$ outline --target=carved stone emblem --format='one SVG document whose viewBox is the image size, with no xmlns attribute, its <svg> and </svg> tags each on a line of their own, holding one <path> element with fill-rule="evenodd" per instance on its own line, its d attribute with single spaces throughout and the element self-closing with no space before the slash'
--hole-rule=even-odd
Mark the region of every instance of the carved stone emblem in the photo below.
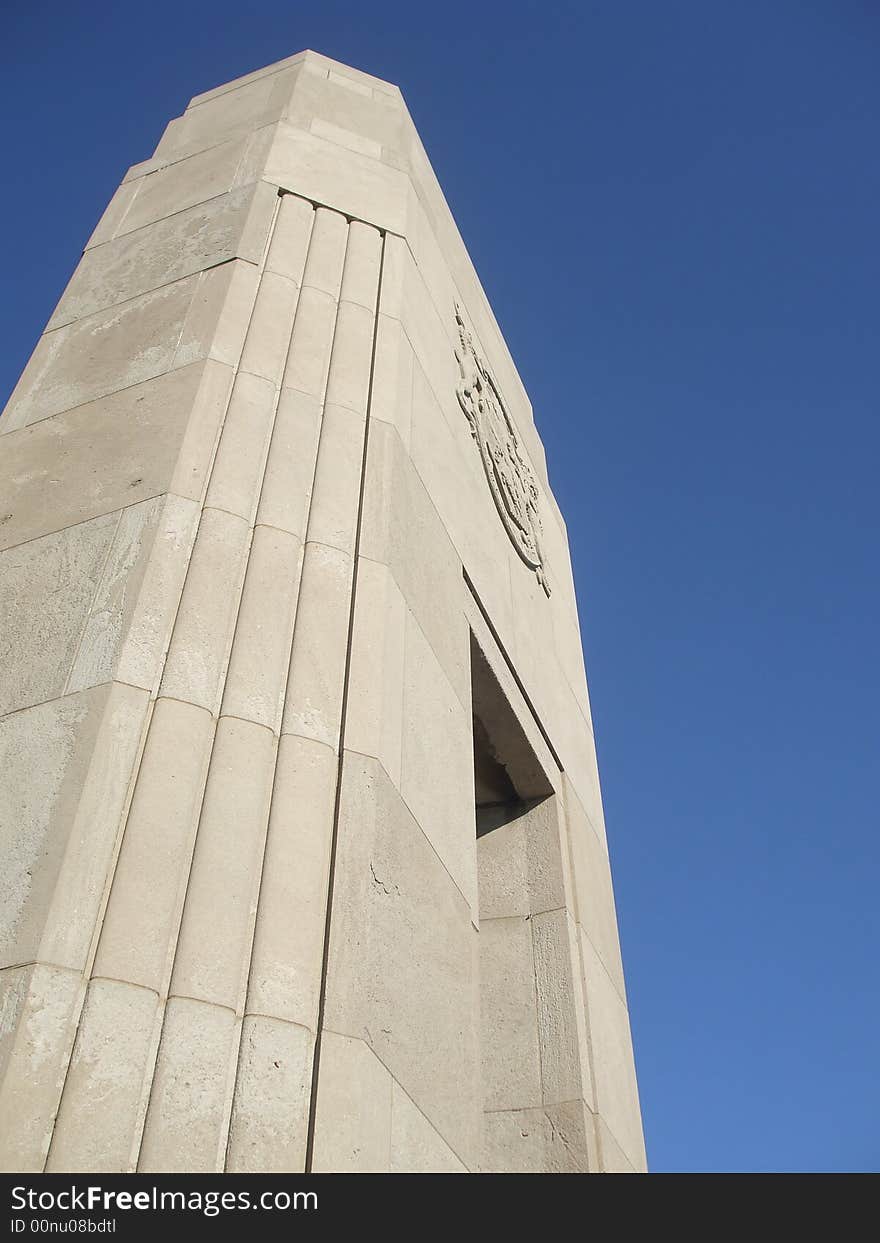
<svg viewBox="0 0 880 1243">
<path fill-rule="evenodd" d="M 480 452 L 487 479 L 499 514 L 520 557 L 535 573 L 546 594 L 550 596 L 550 587 L 545 574 L 541 546 L 542 527 L 539 511 L 539 494 L 534 475 L 521 450 L 515 428 L 508 414 L 492 376 L 475 350 L 472 337 L 465 325 L 461 308 L 456 304 L 455 311 L 460 345 L 455 351 L 460 373 L 457 396 Z"/>
</svg>

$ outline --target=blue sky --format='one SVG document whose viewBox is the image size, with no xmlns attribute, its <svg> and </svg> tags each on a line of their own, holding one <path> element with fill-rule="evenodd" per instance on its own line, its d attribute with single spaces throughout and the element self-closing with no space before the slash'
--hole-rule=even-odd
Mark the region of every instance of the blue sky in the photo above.
<svg viewBox="0 0 880 1243">
<path fill-rule="evenodd" d="M 6 187 L 0 205 L 5 250 L 0 318 L 0 403 L 14 383 L 104 205 L 128 165 L 149 156 L 166 122 L 193 94 L 308 46 L 400 84 L 533 401 L 556 493 L 569 524 L 595 718 L 650 1163 L 655 1170 L 880 1170 L 878 1075 L 878 644 L 877 357 L 880 9 L 865 0 L 685 0 L 542 4 L 210 0 L 62 4 L 34 2 L 4 13 L 0 85 Z"/>
</svg>

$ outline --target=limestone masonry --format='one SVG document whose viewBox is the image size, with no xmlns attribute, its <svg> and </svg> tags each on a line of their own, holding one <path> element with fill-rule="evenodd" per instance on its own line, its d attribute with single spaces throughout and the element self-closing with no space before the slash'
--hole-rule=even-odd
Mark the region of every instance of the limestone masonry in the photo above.
<svg viewBox="0 0 880 1243">
<path fill-rule="evenodd" d="M 2 839 L 0 1168 L 9 1171 L 630 1171 L 646 1166 L 588 697 L 565 527 L 552 493 L 529 402 L 397 87 L 307 51 L 195 98 L 167 128 L 152 158 L 130 170 L 106 209 L 0 420 L 0 832 Z"/>
</svg>

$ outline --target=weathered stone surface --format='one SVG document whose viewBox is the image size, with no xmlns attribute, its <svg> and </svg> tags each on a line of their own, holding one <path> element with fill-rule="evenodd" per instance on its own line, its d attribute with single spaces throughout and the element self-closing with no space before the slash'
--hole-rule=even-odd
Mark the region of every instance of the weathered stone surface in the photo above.
<svg viewBox="0 0 880 1243">
<path fill-rule="evenodd" d="M 644 1169 L 646 1164 L 627 1010 L 605 969 L 583 933 L 581 943 L 585 985 L 589 1015 L 597 1110 L 629 1162 L 637 1169 Z"/>
<path fill-rule="evenodd" d="M 337 143 L 282 122 L 278 127 L 273 145 L 267 160 L 265 175 L 272 182 L 319 203 L 332 203 L 337 209 L 377 227 L 400 233 L 406 232 L 409 197 L 409 185 L 405 174 L 374 159 L 372 155 L 348 150 L 344 164 L 340 159 L 340 147 Z"/>
<path fill-rule="evenodd" d="M 116 235 L 131 232 L 216 198 L 231 189 L 248 144 L 249 138 L 238 138 L 218 145 L 144 175 L 129 185 L 133 192 L 132 199 L 115 231 Z"/>
<path fill-rule="evenodd" d="M 235 380 L 210 478 L 206 502 L 208 506 L 238 516 L 250 525 L 259 500 L 261 479 L 276 408 L 276 389 L 271 381 L 261 376 L 240 371 Z"/>
<path fill-rule="evenodd" d="M 8 1173 L 36 1171 L 43 1168 L 70 1050 L 73 1043 L 82 989 L 80 973 L 33 964 L 0 970 L 0 1010 L 3 1020 L 0 1030 L 0 1170 Z"/>
<path fill-rule="evenodd" d="M 325 1023 L 330 1030 L 365 1040 L 442 1136 L 457 1137 L 456 1150 L 466 1163 L 474 1157 L 479 1103 L 476 1096 L 478 1043 L 474 1005 L 477 935 L 471 923 L 469 907 L 386 775 L 374 760 L 347 753 L 344 764 Z"/>
<path fill-rule="evenodd" d="M 645 1167 L 636 1167 L 632 1165 L 610 1131 L 603 1119 L 599 1116 L 596 1120 L 602 1172 L 613 1173 L 634 1173 Z"/>
<path fill-rule="evenodd" d="M 257 526 L 254 531 L 223 696 L 222 714 L 258 723 L 277 733 L 280 729 L 298 591 L 301 562 L 301 545 L 297 538 L 273 527 Z"/>
<path fill-rule="evenodd" d="M 242 1006 L 246 965 L 249 959 L 253 917 L 267 825 L 275 756 L 275 738 L 267 728 L 232 717 L 221 717 L 217 726 L 178 938 L 170 991 L 179 996 L 199 999 L 240 1012 Z"/>
<path fill-rule="evenodd" d="M 203 511 L 194 546 L 166 661 L 161 690 L 163 695 L 217 711 L 234 631 L 242 582 L 246 565 L 250 533 L 247 521 L 216 508 Z"/>
<path fill-rule="evenodd" d="M 94 974 L 138 984 L 160 993 L 166 988 L 179 923 L 214 728 L 208 711 L 170 699 L 160 699 L 155 707 L 127 821 L 97 951 Z"/>
<path fill-rule="evenodd" d="M 408 606 L 419 623 L 458 698 L 466 707 L 469 702 L 468 632 L 463 609 L 461 563 L 437 513 L 396 432 L 380 421 L 371 426 L 366 482 L 361 554 L 389 567 Z"/>
<path fill-rule="evenodd" d="M 284 735 L 280 740 L 258 903 L 247 999 L 247 1010 L 279 1018 L 316 1030 L 338 758 L 331 748 L 314 740 Z"/>
<path fill-rule="evenodd" d="M 580 924 L 620 994 L 624 997 L 624 982 L 609 862 L 605 843 L 600 839 L 576 797 L 572 795 L 568 800 L 567 811 L 572 861 L 576 895 L 576 915 Z"/>
<path fill-rule="evenodd" d="M 188 998 L 173 997 L 167 1003 L 152 1089 L 140 1150 L 138 1169 L 143 1172 L 218 1172 L 222 1171 L 230 1062 L 234 1054 L 237 1031 L 234 1012 L 220 1007 Z"/>
<path fill-rule="evenodd" d="M 407 615 L 403 701 L 403 744 L 401 792 L 418 823 L 471 909 L 476 911 L 477 889 L 471 721 L 442 670 L 413 615 Z"/>
<path fill-rule="evenodd" d="M 109 877 L 127 795 L 147 715 L 147 693 L 116 683 L 50 701 L 0 719 L 0 845 L 5 863 L 0 898 L 0 966 L 40 960 L 81 971 L 98 921 L 102 897 Z"/>
<path fill-rule="evenodd" d="M 6 551 L 1 556 L 0 632 L 3 646 L 2 679 L 0 683 L 0 714 L 9 713 L 63 694 L 118 525 L 119 514 L 110 514 Z"/>
<path fill-rule="evenodd" d="M 301 582 L 282 729 L 284 733 L 298 734 L 334 748 L 338 746 L 345 678 L 345 659 L 348 637 L 352 567 L 350 558 L 338 549 L 310 541 L 305 545 Z"/>
<path fill-rule="evenodd" d="M 349 749 L 377 759 L 399 789 L 401 785 L 403 731 L 403 681 L 406 623 L 406 606 L 390 570 L 384 565 L 361 556 L 359 560 L 349 679 L 349 696 L 346 723 L 346 744 Z"/>
<path fill-rule="evenodd" d="M 302 1171 L 305 1156 L 313 1034 L 301 1027 L 262 1015 L 249 1015 L 244 1018 L 225 1170 L 230 1173 L 256 1172 L 261 1173 Z"/>
<path fill-rule="evenodd" d="M 172 367 L 188 313 L 200 279 L 193 275 L 139 295 L 127 302 L 62 326 L 43 336 L 3 416 L 11 422 L 4 430 L 40 420 L 165 373 Z"/>
<path fill-rule="evenodd" d="M 100 247 L 90 249 L 80 263 L 47 327 L 51 330 L 181 279 L 237 257 L 258 263 L 264 246 L 275 201 L 269 186 L 246 186 L 128 233 Z"/>
<path fill-rule="evenodd" d="M 319 399 L 293 389 L 283 388 L 279 397 L 257 511 L 257 523 L 278 528 L 295 536 L 302 542 L 305 538 L 318 444 L 321 428 L 322 411 Z"/>
<path fill-rule="evenodd" d="M 182 117 L 171 122 L 156 149 L 156 155 L 166 157 L 204 149 L 232 136 L 249 132 L 279 118 L 283 113 L 296 77 L 297 69 L 293 66 L 290 70 L 253 80 L 244 85 L 225 91 L 202 103 L 191 106 Z"/>
<path fill-rule="evenodd" d="M 467 1168 L 446 1143 L 424 1115 L 396 1082 L 392 1082 L 390 1173 L 468 1173 Z"/>
<path fill-rule="evenodd" d="M 16 431 L 3 440 L 3 471 L 11 483 L 0 506 L 0 548 L 8 548 L 136 504 L 171 489 L 183 496 L 200 497 L 207 462 L 194 461 L 177 487 L 172 486 L 193 408 L 197 402 L 207 369 L 217 364 L 198 364 L 186 367 Z M 206 383 L 203 390 L 207 417 L 216 426 L 219 422 L 218 407 L 224 396 L 217 386 Z M 211 433 L 203 426 L 198 446 L 198 459 L 209 458 Z"/>
<path fill-rule="evenodd" d="M 598 1172 L 596 1146 L 591 1116 L 579 1101 L 549 1108 L 501 1111 L 485 1114 L 484 1151 L 483 1171 L 490 1172 L 501 1170 L 512 1173 L 575 1173 Z"/>
<path fill-rule="evenodd" d="M 158 996 L 149 990 L 114 980 L 95 979 L 91 983 L 80 1022 L 46 1166 L 48 1171 L 129 1172 L 135 1159 L 145 1075 L 158 1009 Z"/>
<path fill-rule="evenodd" d="M 367 1173 L 389 1173 L 391 1161 L 392 1076 L 364 1041 L 327 1031 L 323 1037 L 320 1075 L 318 1087 L 318 1109 L 313 1168 L 314 1172 Z"/>
<path fill-rule="evenodd" d="M 542 1101 L 542 1078 L 538 1032 L 535 970 L 530 921 L 527 916 L 481 920 L 480 933 L 482 1085 L 485 1110 L 506 1110 L 541 1106 Z"/>
</svg>

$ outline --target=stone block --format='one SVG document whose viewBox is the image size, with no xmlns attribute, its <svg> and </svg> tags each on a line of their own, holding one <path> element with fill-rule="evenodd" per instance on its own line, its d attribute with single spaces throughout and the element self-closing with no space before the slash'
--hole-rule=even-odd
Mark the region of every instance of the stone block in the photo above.
<svg viewBox="0 0 880 1243">
<path fill-rule="evenodd" d="M 282 727 L 283 732 L 313 739 L 335 749 L 338 745 L 344 686 L 345 656 L 348 639 L 352 566 L 350 557 L 337 549 L 309 541 L 305 546 L 300 590 Z"/>
<path fill-rule="evenodd" d="M 237 1024 L 233 1011 L 188 998 L 171 997 L 167 1003 L 155 1073 L 140 1150 L 138 1172 L 153 1173 L 222 1172 L 231 1089 L 230 1072 L 237 1045 Z"/>
<path fill-rule="evenodd" d="M 109 514 L 0 553 L 0 632 L 3 636 L 4 659 L 0 668 L 0 714 L 5 714 L 63 694 L 119 523 L 119 514 Z"/>
<path fill-rule="evenodd" d="M 377 758 L 394 784 L 400 789 L 403 739 L 403 702 L 406 605 L 388 567 L 361 556 L 359 560 L 349 676 L 349 689 L 344 740 L 346 749 Z"/>
<path fill-rule="evenodd" d="M 198 499 L 205 479 L 205 438 L 210 452 L 214 447 L 209 425 L 218 426 L 227 378 L 218 364 L 201 363 L 172 372 L 11 433 L 1 441 L 0 466 L 8 482 L 0 510 L 0 549 L 11 547 L 139 503 L 169 490 Z M 186 439 L 188 422 L 201 405 L 199 454 L 190 453 L 186 465 L 180 461 Z"/>
<path fill-rule="evenodd" d="M 310 132 L 317 136 L 339 145 L 351 151 L 369 156 L 373 159 L 382 159 L 382 145 L 351 130 L 343 128 L 320 118 L 314 118 L 308 127 Z"/>
<path fill-rule="evenodd" d="M 528 859 L 526 842 L 528 822 L 526 815 L 512 815 L 509 806 L 478 808 L 478 835 L 477 842 L 479 914 L 481 930 L 486 921 L 514 917 L 525 919 L 531 912 Z"/>
<path fill-rule="evenodd" d="M 244 1019 L 225 1167 L 227 1173 L 279 1173 L 300 1172 L 304 1169 L 314 1036 L 306 1028 L 260 1015 L 248 1015 Z"/>
<path fill-rule="evenodd" d="M 233 367 L 238 365 L 246 333 L 250 322 L 259 281 L 259 267 L 239 259 L 205 271 L 199 276 L 192 301 L 174 355 L 173 366 L 182 366 L 205 357 Z"/>
<path fill-rule="evenodd" d="M 126 216 L 138 192 L 139 187 L 136 180 L 128 181 L 124 179 L 113 196 L 90 237 L 85 249 L 102 244 L 112 239 L 121 229 Z"/>
<path fill-rule="evenodd" d="M 15 714 L 0 722 L 0 827 L 6 864 L 2 889 L 2 965 L 40 960 L 81 971 L 86 962 L 111 870 L 129 786 L 138 755 L 148 709 L 148 693 L 115 684 L 58 699 Z"/>
<path fill-rule="evenodd" d="M 448 409 L 448 416 L 459 410 L 456 391 L 460 376 L 455 352 L 459 345 L 455 308 L 458 297 L 454 285 L 447 283 L 440 297 L 433 297 L 425 279 L 425 273 L 413 256 L 411 246 L 400 249 L 395 259 L 398 266 L 396 308 L 389 290 L 389 300 L 381 307 L 384 313 L 398 317 L 412 347 L 415 359 L 422 371 L 430 389 L 440 403 Z"/>
<path fill-rule="evenodd" d="M 405 645 L 405 676 L 403 705 L 402 794 L 420 827 L 473 913 L 477 910 L 476 841 L 475 835 L 471 715 L 464 709 L 411 613 L 407 618 Z"/>
<path fill-rule="evenodd" d="M 46 1166 L 47 1172 L 127 1173 L 134 1167 L 147 1068 L 151 1058 L 159 999 L 154 992 L 121 981 L 97 979 L 91 981 L 77 1033 Z"/>
<path fill-rule="evenodd" d="M 294 194 L 284 194 L 281 198 L 265 264 L 266 271 L 288 278 L 298 286 L 302 285 L 305 266 L 310 245 L 315 213 L 314 205 Z"/>
<path fill-rule="evenodd" d="M 339 302 L 357 306 L 373 315 L 375 314 L 383 250 L 383 239 L 380 231 L 354 219 L 349 225 L 347 245 Z"/>
<path fill-rule="evenodd" d="M 42 1172 L 76 1027 L 82 990 L 81 973 L 34 964 L 0 970 L 0 1126 L 0 1172 Z"/>
<path fill-rule="evenodd" d="M 567 847 L 561 802 L 556 794 L 530 804 L 525 815 L 525 840 L 528 868 L 531 911 L 535 914 L 566 908 L 571 901 L 571 886 Z"/>
<path fill-rule="evenodd" d="M 500 555 L 498 540 L 506 538 L 486 480 L 479 453 L 468 431 L 466 418 L 455 401 L 451 424 L 437 401 L 417 361 L 414 365 L 411 419 L 411 454 L 412 462 L 453 547 L 506 649 L 513 653 L 513 607 L 507 551 Z"/>
<path fill-rule="evenodd" d="M 318 205 L 315 211 L 302 283 L 303 287 L 323 292 L 338 300 L 346 256 L 349 232 L 349 224 L 344 214 Z"/>
<path fill-rule="evenodd" d="M 479 906 L 480 920 L 513 915 L 531 915 L 562 908 L 566 905 L 565 874 L 563 851 L 567 845 L 561 840 L 556 797 L 551 796 L 518 809 L 513 816 L 509 807 L 501 807 L 494 812 L 498 827 L 490 827 L 494 809 L 483 809 L 480 814 L 481 835 L 477 843 L 479 867 Z"/>
<path fill-rule="evenodd" d="M 258 80 L 279 74 L 283 71 L 297 65 L 301 66 L 311 53 L 302 51 L 220 85 L 195 95 L 189 102 L 188 110 L 220 97 Z"/>
<path fill-rule="evenodd" d="M 326 401 L 353 411 L 362 417 L 366 414 L 369 393 L 374 323 L 372 311 L 353 303 L 339 301 L 326 392 Z"/>
<path fill-rule="evenodd" d="M 207 491 L 207 506 L 238 516 L 251 524 L 259 500 L 261 479 L 276 406 L 276 389 L 271 380 L 240 370 L 235 379 Z"/>
<path fill-rule="evenodd" d="M 600 1168 L 603 1173 L 636 1173 L 637 1171 L 618 1144 L 602 1117 L 596 1119 L 601 1163 Z M 643 1166 L 638 1172 L 644 1172 Z"/>
<path fill-rule="evenodd" d="M 468 1169 L 399 1085 L 392 1080 L 390 1156 L 389 1173 L 467 1173 Z"/>
<path fill-rule="evenodd" d="M 362 95 L 369 91 L 371 95 L 384 94 L 400 100 L 400 92 L 398 87 L 375 76 L 336 61 L 312 50 L 308 50 L 302 53 L 303 61 L 303 72 L 312 72 L 333 82 L 342 84 Z"/>
<path fill-rule="evenodd" d="M 378 159 L 382 158 L 382 147 L 400 148 L 403 111 L 399 99 L 384 92 L 373 92 L 370 86 L 341 76 L 333 70 L 321 76 L 313 72 L 300 73 L 286 116 L 289 123 L 303 129 L 311 129 L 317 135 Z"/>
<path fill-rule="evenodd" d="M 109 680 L 115 673 L 120 653 L 130 628 L 153 547 L 163 506 L 160 497 L 123 510 L 119 513 L 116 527 L 79 641 L 76 653 L 65 687 L 71 693 Z M 158 664 L 146 686 L 149 690 L 158 672 Z M 158 637 L 160 642 L 168 636 L 163 632 Z"/>
<path fill-rule="evenodd" d="M 186 501 L 164 506 L 158 498 L 70 527 L 0 553 L 0 624 L 8 645 L 8 657 L 0 663 L 0 712 L 7 712 L 107 681 L 116 675 L 124 656 L 128 672 L 134 663 L 145 676 L 148 689 L 155 680 L 170 621 L 168 603 L 143 600 L 143 587 L 155 585 L 162 572 L 152 558 L 184 558 L 192 530 L 193 511 Z"/>
<path fill-rule="evenodd" d="M 282 385 L 308 395 L 320 401 L 323 400 L 330 363 L 330 358 L 335 326 L 337 304 L 333 294 L 304 285 L 300 293 Z"/>
<path fill-rule="evenodd" d="M 203 511 L 190 562 L 168 653 L 161 685 L 162 695 L 204 707 L 213 713 L 217 710 L 234 630 L 250 538 L 250 531 L 246 520 L 220 510 L 207 508 Z"/>
<path fill-rule="evenodd" d="M 413 362 L 412 350 L 399 321 L 380 314 L 377 318 L 374 368 L 370 409 L 371 420 L 386 422 L 395 429 L 404 448 L 408 451 L 410 446 Z"/>
<path fill-rule="evenodd" d="M 94 966 L 94 974 L 142 985 L 159 993 L 167 987 L 187 879 L 213 733 L 213 723 L 207 710 L 173 700 L 159 699 L 153 713 L 110 892 Z"/>
<path fill-rule="evenodd" d="M 131 577 L 123 590 L 134 598 L 127 606 L 126 620 L 115 664 L 116 680 L 153 691 L 157 690 L 201 512 L 198 502 L 167 494 L 161 501 L 149 552 L 140 575 Z"/>
<path fill-rule="evenodd" d="M 480 992 L 483 1107 L 487 1111 L 541 1107 L 542 1099 L 541 1062 L 539 1044 L 535 970 L 529 917 L 481 919 L 479 937 L 481 988 Z"/>
<path fill-rule="evenodd" d="M 126 185 L 135 191 L 136 196 L 115 231 L 116 235 L 128 233 L 223 195 L 232 188 L 248 142 L 248 138 L 240 137 L 220 144 L 155 170 Z"/>
<path fill-rule="evenodd" d="M 0 841 L 4 862 L 0 891 L 2 918 L 2 967 L 13 967 L 36 958 L 67 840 L 106 701 L 106 687 L 93 692 L 41 704 L 0 720 L 0 770 L 4 775 L 0 787 Z"/>
<path fill-rule="evenodd" d="M 391 1156 L 392 1077 L 365 1042 L 326 1030 L 323 1035 L 318 1088 L 318 1106 L 313 1165 L 313 1172 L 356 1173 L 389 1173 Z"/>
<path fill-rule="evenodd" d="M 274 770 L 275 741 L 271 732 L 264 727 L 232 717 L 221 717 L 217 726 L 175 954 L 170 991 L 176 995 L 203 1000 L 241 1012 L 248 971 L 253 927 Z"/>
<path fill-rule="evenodd" d="M 318 399 L 292 389 L 282 389 L 279 398 L 257 511 L 257 523 L 272 526 L 305 540 L 307 523 L 322 419 L 321 405 Z"/>
<path fill-rule="evenodd" d="M 261 278 L 250 324 L 247 333 L 241 359 L 241 371 L 262 377 L 274 387 L 279 384 L 285 367 L 299 292 L 298 284 L 286 276 L 266 270 Z"/>
<path fill-rule="evenodd" d="M 302 546 L 297 538 L 273 527 L 257 526 L 254 532 L 222 701 L 222 714 L 258 723 L 277 733 L 280 729 L 299 585 Z"/>
<path fill-rule="evenodd" d="M 172 369 L 190 308 L 201 278 L 194 275 L 164 286 L 45 334 L 38 344 L 8 404 L 3 417 L 7 432 L 145 381 Z M 205 353 L 191 350 L 180 362 L 195 361 Z M 211 322 L 216 324 L 216 309 L 212 307 Z"/>
<path fill-rule="evenodd" d="M 265 177 L 273 183 L 318 203 L 332 204 L 334 208 L 373 226 L 401 234 L 406 233 L 409 199 L 409 183 L 405 174 L 367 155 L 342 148 L 337 144 L 282 122 L 278 127 L 266 164 Z"/>
<path fill-rule="evenodd" d="M 470 694 L 468 630 L 463 607 L 464 586 L 459 558 L 425 488 L 395 431 L 386 422 L 371 423 L 369 443 L 360 554 L 388 566 L 407 604 L 420 625 L 460 702 L 469 708 Z"/>
<path fill-rule="evenodd" d="M 308 539 L 336 549 L 349 557 L 353 556 L 357 524 L 364 451 L 365 421 L 363 415 L 345 407 L 326 404 L 323 413 L 308 524 Z"/>
<path fill-rule="evenodd" d="M 129 232 L 85 253 L 47 326 L 49 331 L 236 258 L 258 263 L 264 248 L 276 202 L 270 186 L 249 186 L 240 188 Z"/>
<path fill-rule="evenodd" d="M 347 753 L 344 761 L 324 1025 L 332 1031 L 366 1041 L 425 1116 L 467 1165 L 475 1153 L 480 1113 L 476 1001 L 477 983 L 477 933 L 471 922 L 470 909 L 377 761 Z M 334 1125 L 332 1117 L 323 1123 L 329 1131 Z"/>
<path fill-rule="evenodd" d="M 583 932 L 581 938 L 582 959 L 588 1008 L 597 1111 L 626 1157 L 635 1169 L 644 1169 L 646 1163 L 627 1010 L 608 974 Z"/>
<path fill-rule="evenodd" d="M 576 912 L 578 921 L 586 934 L 621 996 L 625 998 L 625 989 L 612 887 L 612 881 L 607 849 L 584 812 L 579 800 L 573 794 L 568 798 L 567 819 L 576 895 Z"/>
<path fill-rule="evenodd" d="M 280 739 L 257 911 L 247 999 L 247 1011 L 279 1018 L 315 1031 L 316 1027 L 323 950 L 330 852 L 339 757 L 330 747 L 313 740 L 285 735 Z"/>
<path fill-rule="evenodd" d="M 576 990 L 575 973 L 579 967 L 576 942 L 571 935 L 567 913 L 562 910 L 538 914 L 531 918 L 538 1006 L 538 1027 L 541 1056 L 543 1099 L 545 1105 L 554 1105 L 568 1100 L 581 1099 L 590 1094 L 589 1068 L 578 1022 L 578 1003 L 581 999 L 580 990 Z"/>
<path fill-rule="evenodd" d="M 183 115 L 171 122 L 156 149 L 156 155 L 166 157 L 176 152 L 194 151 L 215 145 L 234 136 L 247 133 L 278 119 L 287 107 L 299 68 L 293 64 L 289 69 L 253 80 L 241 86 L 220 93 L 202 103 L 190 106 Z"/>
<path fill-rule="evenodd" d="M 484 1145 L 481 1172 L 518 1173 L 583 1173 L 596 1171 L 595 1142 L 591 1117 L 580 1102 L 571 1102 L 544 1110 L 530 1109 L 486 1113 L 484 1121 Z"/>
</svg>

